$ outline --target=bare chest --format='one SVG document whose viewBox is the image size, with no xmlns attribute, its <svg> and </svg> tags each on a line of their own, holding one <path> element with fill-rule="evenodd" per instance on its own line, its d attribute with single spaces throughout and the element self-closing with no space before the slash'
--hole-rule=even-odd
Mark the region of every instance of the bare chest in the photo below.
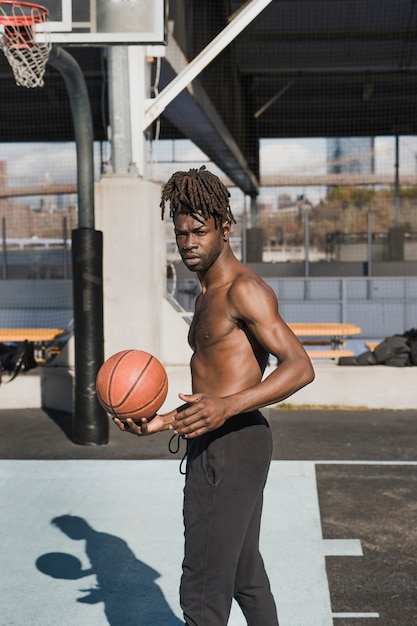
<svg viewBox="0 0 417 626">
<path fill-rule="evenodd" d="M 234 319 L 226 298 L 225 294 L 220 291 L 216 293 L 200 295 L 196 305 L 195 313 L 190 327 L 189 336 L 189 341 L 190 345 L 195 352 L 225 340 L 240 326 Z"/>
</svg>

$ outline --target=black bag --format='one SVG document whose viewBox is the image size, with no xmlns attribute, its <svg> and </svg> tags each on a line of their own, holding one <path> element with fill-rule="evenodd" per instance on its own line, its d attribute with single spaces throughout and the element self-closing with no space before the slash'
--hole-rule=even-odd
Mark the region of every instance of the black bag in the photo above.
<svg viewBox="0 0 417 626">
<path fill-rule="evenodd" d="M 361 354 L 357 356 L 357 364 L 360 365 L 375 365 L 377 362 L 375 355 L 373 351 L 368 350 Z"/>
<path fill-rule="evenodd" d="M 410 359 L 411 365 L 417 365 L 417 329 L 413 328 L 405 332 L 403 336 L 407 339 L 407 343 L 410 347 Z"/>
<path fill-rule="evenodd" d="M 357 356 L 353 356 L 343 357 L 339 358 L 338 365 L 358 366 L 369 365 L 375 365 L 376 363 L 375 354 L 374 356 L 373 352 L 369 350 Z"/>
<path fill-rule="evenodd" d="M 343 357 L 339 359 L 338 365 L 385 365 L 395 367 L 403 367 L 417 364 L 417 329 L 412 329 L 403 335 L 395 335 L 386 338 L 375 347 L 374 351 L 367 351 L 355 357 Z"/>
<path fill-rule="evenodd" d="M 345 357 L 340 357 L 338 360 L 338 365 L 356 366 L 359 365 L 358 362 L 357 357 L 353 356 L 347 356 Z"/>
<path fill-rule="evenodd" d="M 7 372 L 10 377 L 7 382 L 11 382 L 20 372 L 25 372 L 38 366 L 37 365 L 34 355 L 34 343 L 26 340 L 23 343 L 11 344 L 0 343 L 0 383 L 2 372 Z"/>
<path fill-rule="evenodd" d="M 401 367 L 410 365 L 410 348 L 405 337 L 401 335 L 394 335 L 385 339 L 374 349 L 374 353 L 377 364 L 383 364 L 388 366 Z"/>
</svg>

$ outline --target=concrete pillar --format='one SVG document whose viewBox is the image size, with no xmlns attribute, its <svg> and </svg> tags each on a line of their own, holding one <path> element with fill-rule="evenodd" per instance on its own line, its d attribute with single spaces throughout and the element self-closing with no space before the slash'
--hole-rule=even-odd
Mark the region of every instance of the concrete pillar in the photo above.
<svg viewBox="0 0 417 626">
<path fill-rule="evenodd" d="M 96 183 L 96 227 L 103 232 L 103 270 L 105 359 L 120 350 L 132 348 L 146 350 L 161 359 L 162 353 L 162 301 L 165 293 L 166 273 L 164 226 L 160 218 L 160 185 L 132 177 L 120 177 L 109 176 Z"/>
<path fill-rule="evenodd" d="M 404 238 L 405 230 L 403 226 L 394 226 L 389 229 L 388 234 L 388 260 L 393 261 L 404 261 Z"/>
</svg>

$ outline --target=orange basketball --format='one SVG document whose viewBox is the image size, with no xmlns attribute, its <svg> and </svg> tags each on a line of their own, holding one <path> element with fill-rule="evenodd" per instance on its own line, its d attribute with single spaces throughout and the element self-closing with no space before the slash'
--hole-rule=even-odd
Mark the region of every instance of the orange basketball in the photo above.
<svg viewBox="0 0 417 626">
<path fill-rule="evenodd" d="M 143 418 L 152 419 L 162 405 L 166 398 L 168 389 L 168 379 L 164 367 L 156 357 L 144 351 L 131 349 L 118 352 L 105 361 L 99 370 L 96 381 L 96 389 L 99 402 L 108 413 L 121 419 L 131 418 L 135 420 Z"/>
</svg>

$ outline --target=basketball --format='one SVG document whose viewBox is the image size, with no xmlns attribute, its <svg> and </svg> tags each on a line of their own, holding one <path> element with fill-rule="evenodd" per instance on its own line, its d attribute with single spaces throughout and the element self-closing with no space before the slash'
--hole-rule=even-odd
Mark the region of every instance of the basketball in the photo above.
<svg viewBox="0 0 417 626">
<path fill-rule="evenodd" d="M 165 369 L 158 359 L 145 351 L 131 349 L 118 352 L 105 361 L 99 370 L 96 380 L 96 389 L 99 402 L 108 413 L 123 420 L 129 417 L 136 421 L 143 418 L 152 419 L 162 405 L 166 398 L 168 389 L 168 379 Z"/>
</svg>

